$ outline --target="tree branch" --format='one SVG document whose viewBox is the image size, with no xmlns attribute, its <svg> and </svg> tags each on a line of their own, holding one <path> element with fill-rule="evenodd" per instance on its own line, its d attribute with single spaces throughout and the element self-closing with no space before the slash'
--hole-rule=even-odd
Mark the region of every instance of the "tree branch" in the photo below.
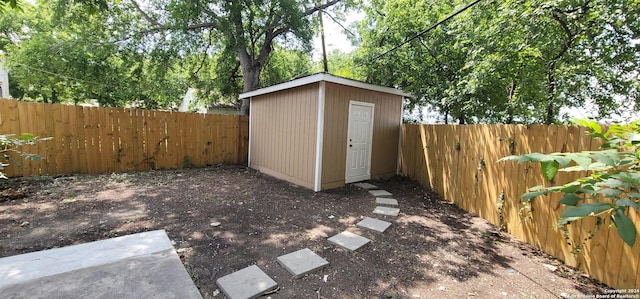
<svg viewBox="0 0 640 299">
<path fill-rule="evenodd" d="M 336 4 L 342 1 L 343 0 L 333 0 L 326 3 L 312 8 L 308 10 L 304 13 L 304 16 L 308 16 L 320 10 L 323 10 Z"/>
<path fill-rule="evenodd" d="M 555 61 L 561 58 L 569 49 L 571 45 L 575 39 L 577 33 L 572 31 L 569 27 L 566 21 L 561 18 L 558 10 L 554 9 L 551 13 L 552 18 L 558 22 L 563 29 L 566 35 L 567 35 L 567 39 L 562 46 L 560 50 L 551 60 L 555 65 Z"/>
<path fill-rule="evenodd" d="M 326 11 L 322 10 L 323 14 L 324 12 L 326 16 L 327 16 L 335 23 L 341 27 L 346 32 L 352 36 L 354 36 L 355 38 L 356 35 L 343 25 L 339 21 Z"/>
<path fill-rule="evenodd" d="M 142 17 L 150 23 L 157 27 L 166 27 L 166 26 L 150 16 L 144 11 L 141 8 L 137 2 L 138 1 L 132 0 L 130 0 L 133 5 L 137 11 L 141 14 Z"/>
</svg>

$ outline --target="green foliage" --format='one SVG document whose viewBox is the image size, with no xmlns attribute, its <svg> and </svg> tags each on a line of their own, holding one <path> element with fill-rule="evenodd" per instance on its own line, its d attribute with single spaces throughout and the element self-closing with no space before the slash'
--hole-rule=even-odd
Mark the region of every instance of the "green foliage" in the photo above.
<svg viewBox="0 0 640 299">
<path fill-rule="evenodd" d="M 638 204 L 640 200 L 640 120 L 629 124 L 613 124 L 605 131 L 597 122 L 590 120 L 579 120 L 574 123 L 588 128 L 590 136 L 603 142 L 600 151 L 585 151 L 577 153 L 555 153 L 547 154 L 535 153 L 504 157 L 498 161 L 539 162 L 545 179 L 552 181 L 558 171 L 573 172 L 582 172 L 589 171 L 590 175 L 559 186 L 538 186 L 531 188 L 521 197 L 531 200 L 539 196 L 551 193 L 564 193 L 564 197 L 559 202 L 567 207 L 560 217 L 558 225 L 563 226 L 573 221 L 579 220 L 589 216 L 599 217 L 603 215 L 608 215 L 617 229 L 618 234 L 628 245 L 633 246 L 636 239 L 637 233 L 634 225 L 625 213 L 630 208 L 638 211 Z M 593 202 L 584 202 L 586 199 Z"/>
<path fill-rule="evenodd" d="M 186 90 L 186 80 L 183 67 L 179 63 L 167 64 L 159 63 L 125 35 L 134 30 L 138 19 L 115 0 L 113 3 L 104 1 L 38 1 L 34 4 L 24 3 L 22 11 L 18 12 L 13 11 L 0 15 L 0 48 L 5 54 L 11 77 L 11 94 L 17 98 L 53 103 L 77 103 L 86 101 L 104 106 L 119 106 L 130 105 L 147 108 L 176 108 Z M 96 4 L 90 9 L 86 7 L 90 2 Z M 97 8 L 101 13 L 94 13 Z"/>
<path fill-rule="evenodd" d="M 0 0 L 0 13 L 2 13 L 8 8 L 16 10 L 19 10 L 20 8 L 20 2 L 17 0 Z"/>
<path fill-rule="evenodd" d="M 230 1 L 187 1 L 157 0 L 151 1 L 143 8 L 138 8 L 137 14 L 143 15 L 144 38 L 156 47 L 167 47 L 191 54 L 202 53 L 201 58 L 194 64 L 192 76 L 199 87 L 226 97 L 235 97 L 239 92 L 253 90 L 268 84 L 289 79 L 299 70 L 304 74 L 309 60 L 301 54 L 309 54 L 314 25 L 313 15 L 320 9 L 327 9 L 341 6 L 340 1 L 270 0 Z M 154 42 L 159 32 L 172 38 L 174 45 Z"/>
<path fill-rule="evenodd" d="M 14 134 L 6 134 L 0 135 L 0 154 L 2 155 L 0 158 L 0 178 L 6 179 L 7 178 L 3 171 L 8 166 L 12 164 L 16 165 L 20 165 L 20 162 L 11 157 L 12 153 L 24 159 L 39 161 L 43 158 L 38 155 L 25 152 L 22 150 L 22 146 L 27 145 L 35 145 L 36 143 L 52 139 L 51 137 L 43 138 L 37 137 L 28 133 L 24 133 L 18 136 Z"/>
<path fill-rule="evenodd" d="M 362 40 L 357 56 L 363 73 L 369 82 L 400 87 L 416 96 L 410 100 L 412 105 L 429 105 L 435 107 L 443 114 L 461 123 L 487 122 L 500 123 L 552 123 L 561 120 L 561 108 L 584 107 L 588 102 L 597 107 L 599 116 L 604 117 L 613 112 L 638 110 L 639 83 L 637 67 L 640 61 L 640 46 L 637 42 L 640 30 L 640 7 L 635 0 L 554 0 L 481 1 L 472 8 L 398 49 L 382 57 L 378 55 L 414 36 L 468 3 L 468 1 L 437 1 L 373 0 L 365 7 L 366 17 L 360 25 Z"/>
<path fill-rule="evenodd" d="M 130 105 L 147 108 L 175 109 L 189 87 L 198 89 L 202 101 L 223 103 L 236 100 L 238 92 L 288 80 L 311 69 L 309 54 L 314 25 L 314 16 L 318 10 L 342 10 L 350 1 L 334 1 L 321 2 L 301 0 L 195 1 L 154 0 L 146 1 L 94 0 L 64 0 L 48 1 L 41 0 L 33 2 L 22 2 L 22 12 L 10 10 L 0 16 L 0 51 L 4 52 L 12 79 L 12 95 L 29 100 L 57 103 L 75 103 L 86 100 L 105 106 L 119 106 Z"/>
</svg>

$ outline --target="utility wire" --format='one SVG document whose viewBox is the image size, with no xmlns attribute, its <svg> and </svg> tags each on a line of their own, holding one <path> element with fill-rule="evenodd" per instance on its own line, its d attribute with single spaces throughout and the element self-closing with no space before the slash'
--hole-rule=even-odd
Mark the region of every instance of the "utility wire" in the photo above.
<svg viewBox="0 0 640 299">
<path fill-rule="evenodd" d="M 453 13 L 422 31 L 410 38 L 388 50 L 378 55 L 374 58 L 368 61 L 358 64 L 353 67 L 363 66 L 362 65 L 371 63 L 392 52 L 399 49 L 406 44 L 414 40 L 419 38 L 430 31 L 434 29 L 440 25 L 454 17 L 470 8 L 483 0 L 476 0 L 465 6 L 459 10 Z"/>
<path fill-rule="evenodd" d="M 92 81 L 89 81 L 73 77 L 68 76 L 61 74 L 49 71 L 43 69 L 30 66 L 22 63 L 16 62 L 12 62 L 12 63 L 23 67 L 32 70 L 40 72 L 59 77 L 65 79 L 74 81 L 78 82 L 82 82 L 92 84 L 103 86 L 107 86 L 107 84 L 105 83 L 100 83 Z"/>
</svg>

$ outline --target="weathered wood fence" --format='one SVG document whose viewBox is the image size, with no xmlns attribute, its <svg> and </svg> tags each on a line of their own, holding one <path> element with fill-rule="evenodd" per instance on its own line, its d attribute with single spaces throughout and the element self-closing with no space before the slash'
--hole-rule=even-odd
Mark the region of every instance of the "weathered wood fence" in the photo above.
<svg viewBox="0 0 640 299">
<path fill-rule="evenodd" d="M 640 239 L 630 248 L 617 235 L 615 228 L 608 228 L 610 220 L 606 220 L 592 239 L 587 241 L 595 224 L 595 218 L 576 222 L 569 226 L 569 237 L 565 235 L 556 225 L 558 217 L 565 208 L 559 204 L 560 194 L 537 198 L 529 205 L 522 202 L 521 196 L 530 187 L 545 184 L 539 164 L 527 163 L 518 165 L 514 162 L 495 162 L 500 158 L 508 155 L 535 152 L 548 153 L 599 149 L 599 144 L 586 135 L 583 127 L 570 126 L 477 125 L 461 126 L 455 125 L 404 125 L 401 162 L 403 173 L 432 189 L 465 210 L 475 213 L 496 225 L 504 227 L 508 232 L 575 267 L 616 289 L 640 288 Z M 587 174 L 572 174 L 560 172 L 553 183 L 562 184 Z M 629 216 L 640 232 L 639 215 L 634 211 L 630 211 Z"/>
<path fill-rule="evenodd" d="M 24 151 L 42 156 L 44 160 L 35 162 L 29 161 L 21 161 L 22 166 L 12 165 L 3 171 L 9 176 L 54 175 L 76 173 L 101 173 L 135 171 L 143 171 L 153 169 L 171 169 L 194 166 L 202 166 L 220 163 L 246 163 L 248 149 L 248 120 L 247 116 L 201 114 L 121 108 L 103 108 L 37 103 L 0 99 L 0 134 L 18 134 L 27 132 L 40 137 L 53 137 L 53 139 L 36 144 L 23 146 Z"/>
</svg>

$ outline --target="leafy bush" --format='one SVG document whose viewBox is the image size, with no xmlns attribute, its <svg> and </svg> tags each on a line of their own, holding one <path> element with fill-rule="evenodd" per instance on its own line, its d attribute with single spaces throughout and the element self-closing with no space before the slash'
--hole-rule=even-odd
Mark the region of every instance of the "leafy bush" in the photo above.
<svg viewBox="0 0 640 299">
<path fill-rule="evenodd" d="M 626 214 L 628 207 L 637 210 L 640 196 L 640 120 L 629 124 L 616 124 L 610 125 L 607 131 L 603 133 L 603 129 L 597 122 L 590 120 L 578 120 L 573 123 L 586 127 L 591 137 L 600 139 L 603 143 L 599 151 L 584 151 L 577 153 L 555 153 L 547 154 L 535 153 L 507 156 L 498 161 L 540 162 L 543 175 L 547 181 L 552 181 L 558 171 L 572 172 L 581 171 L 590 171 L 589 175 L 560 186 L 538 186 L 530 188 L 522 197 L 531 200 L 539 196 L 557 192 L 565 193 L 560 202 L 567 206 L 566 210 L 561 214 L 558 223 L 560 227 L 588 216 L 596 217 L 609 216 L 616 228 L 619 236 L 630 246 L 634 245 L 637 233 L 634 224 Z M 589 198 L 591 202 L 584 202 Z"/>
<path fill-rule="evenodd" d="M 37 161 L 42 160 L 42 157 L 36 154 L 27 153 L 21 150 L 23 145 L 34 145 L 39 142 L 52 139 L 51 137 L 44 138 L 36 137 L 33 135 L 28 133 L 24 133 L 18 136 L 14 134 L 8 134 L 0 135 L 0 152 L 2 155 L 0 158 L 0 178 L 7 178 L 3 171 L 8 166 L 12 164 L 17 165 L 21 165 L 19 161 L 15 160 L 9 153 L 13 153 L 24 159 Z"/>
</svg>

